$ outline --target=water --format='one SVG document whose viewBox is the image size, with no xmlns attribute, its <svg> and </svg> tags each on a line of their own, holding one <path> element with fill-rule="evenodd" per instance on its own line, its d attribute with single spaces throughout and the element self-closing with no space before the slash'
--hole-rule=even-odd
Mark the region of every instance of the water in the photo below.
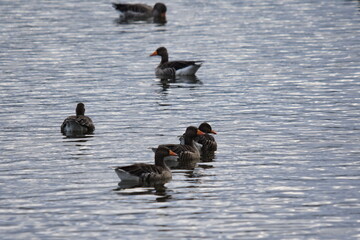
<svg viewBox="0 0 360 240">
<path fill-rule="evenodd" d="M 360 15 L 358 1 L 341 0 L 305 1 L 301 0 L 259 1 L 173 1 L 168 3 L 168 23 L 164 25 L 141 23 L 116 25 L 117 13 L 113 10 L 109 1 L 1 1 L 0 42 L 0 152 L 0 228 L 2 239 L 129 239 L 133 238 L 158 239 L 182 238 L 287 239 L 359 239 L 360 197 L 359 153 L 360 125 L 360 66 Z M 193 170 L 173 170 L 173 180 L 162 188 L 147 187 L 117 190 L 118 178 L 110 167 L 138 162 L 153 162 L 153 153 L 149 148 L 162 143 L 175 143 L 187 126 L 199 124 L 207 120 L 217 132 L 218 150 L 212 162 L 201 163 Z M 171 60 L 205 60 L 195 79 L 184 79 L 164 84 L 154 76 L 154 69 L 161 59 L 148 57 L 158 46 L 167 46 Z M 74 113 L 76 103 L 82 101 L 86 106 L 86 114 L 92 118 L 96 127 L 95 134 L 87 138 L 66 138 L 60 134 L 60 126 L 64 118 Z"/>
</svg>

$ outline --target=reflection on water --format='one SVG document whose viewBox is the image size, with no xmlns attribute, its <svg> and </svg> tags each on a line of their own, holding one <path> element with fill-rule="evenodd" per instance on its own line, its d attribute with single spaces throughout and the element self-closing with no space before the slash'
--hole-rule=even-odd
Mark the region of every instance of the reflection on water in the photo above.
<svg viewBox="0 0 360 240">
<path fill-rule="evenodd" d="M 89 138 L 93 138 L 94 136 L 94 134 L 82 134 L 68 132 L 68 133 L 62 135 L 64 135 L 63 139 L 78 139 L 75 141 L 80 142 L 85 142 L 89 140 Z"/>
<path fill-rule="evenodd" d="M 122 26 L 120 25 L 125 25 L 130 24 L 128 25 L 133 25 L 140 24 L 138 25 L 145 24 L 155 24 L 157 26 L 162 26 L 166 25 L 167 22 L 166 19 L 159 19 L 155 21 L 152 19 L 150 19 L 139 21 L 130 20 L 121 18 L 122 17 L 117 17 L 119 18 L 115 18 L 113 21 L 114 24 L 117 25 Z"/>
<path fill-rule="evenodd" d="M 158 85 L 162 87 L 161 92 L 165 92 L 170 88 L 195 88 L 203 84 L 200 79 L 196 76 L 177 76 L 173 78 L 169 78 L 159 77 L 157 76 L 158 79 L 160 79 Z"/>
<path fill-rule="evenodd" d="M 171 196 L 168 192 L 167 186 L 166 188 L 164 184 L 153 184 L 155 183 L 140 184 L 128 182 L 119 182 L 118 184 L 118 188 L 112 190 L 114 191 L 119 195 L 153 195 L 158 196 L 156 199 L 157 202 L 165 202 L 172 198 Z M 129 191 L 129 190 L 133 189 L 135 191 Z M 128 189 L 128 191 L 124 191 L 127 189 Z"/>
<path fill-rule="evenodd" d="M 160 78 L 160 82 L 164 84 L 176 83 L 180 83 L 197 84 L 202 84 L 202 83 L 199 78 L 195 75 L 188 75 L 190 76 L 185 75 L 183 76 L 178 76 L 169 78 L 166 77 L 156 76 L 159 80 Z"/>
</svg>

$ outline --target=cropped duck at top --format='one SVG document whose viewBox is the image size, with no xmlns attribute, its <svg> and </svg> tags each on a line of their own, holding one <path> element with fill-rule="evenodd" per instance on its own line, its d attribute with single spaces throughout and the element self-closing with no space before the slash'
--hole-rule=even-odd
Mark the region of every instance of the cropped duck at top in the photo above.
<svg viewBox="0 0 360 240">
<path fill-rule="evenodd" d="M 156 76 L 173 76 L 171 77 L 178 75 L 195 75 L 195 74 L 201 66 L 203 62 L 204 61 L 169 61 L 168 53 L 166 48 L 164 47 L 160 47 L 149 56 L 161 56 L 161 60 L 160 64 L 156 67 L 155 72 Z"/>
<path fill-rule="evenodd" d="M 120 21 L 121 21 L 125 22 L 130 20 L 134 21 L 149 20 L 153 20 L 153 22 L 158 23 L 166 23 L 166 15 L 167 7 L 162 3 L 157 3 L 152 7 L 146 4 L 128 4 L 116 3 L 112 3 L 113 7 L 120 12 Z"/>
<path fill-rule="evenodd" d="M 159 182 L 166 182 L 172 179 L 172 174 L 168 166 L 164 163 L 164 158 L 168 156 L 176 156 L 176 154 L 168 148 L 163 146 L 159 146 L 155 152 L 155 164 L 151 164 L 139 163 L 127 166 L 115 167 L 115 171 L 119 178 L 123 181 L 128 181 L 140 183 Z"/>
<path fill-rule="evenodd" d="M 63 122 L 61 126 L 61 131 L 64 135 L 77 134 L 89 134 L 94 132 L 95 128 L 95 127 L 90 117 L 85 116 L 85 105 L 82 103 L 78 103 L 76 109 L 76 116 L 70 116 L 66 118 Z"/>
</svg>

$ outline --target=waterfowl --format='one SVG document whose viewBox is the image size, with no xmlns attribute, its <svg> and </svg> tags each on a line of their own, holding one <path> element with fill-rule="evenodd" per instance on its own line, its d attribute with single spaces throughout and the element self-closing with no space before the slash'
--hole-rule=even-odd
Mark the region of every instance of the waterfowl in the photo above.
<svg viewBox="0 0 360 240">
<path fill-rule="evenodd" d="M 157 3 L 152 7 L 146 4 L 128 4 L 116 3 L 112 3 L 113 7 L 120 12 L 120 20 L 122 21 L 135 20 L 133 21 L 142 20 L 146 20 L 151 19 L 155 22 L 164 23 L 166 22 L 166 13 L 167 9 L 164 3 Z"/>
<path fill-rule="evenodd" d="M 95 127 L 90 117 L 84 115 L 85 113 L 85 105 L 82 103 L 78 103 L 76 109 L 76 116 L 70 116 L 66 118 L 63 122 L 61 126 L 61 131 L 64 135 L 73 134 L 89 134 L 94 132 L 95 128 Z"/>
<path fill-rule="evenodd" d="M 205 122 L 201 123 L 198 129 L 206 134 L 202 135 L 198 135 L 194 140 L 195 142 L 195 146 L 200 150 L 202 156 L 209 156 L 210 154 L 214 154 L 214 153 L 217 149 L 217 143 L 215 139 L 210 133 L 213 134 L 217 134 L 216 131 L 212 130 L 212 128 L 209 123 Z M 184 136 L 180 136 L 180 143 L 184 145 Z"/>
<path fill-rule="evenodd" d="M 168 148 L 164 146 L 159 146 L 155 152 L 155 164 L 136 163 L 132 165 L 115 167 L 115 171 L 119 178 L 123 181 L 128 181 L 140 183 L 158 182 L 167 181 L 171 180 L 172 174 L 168 166 L 164 163 L 164 158 L 168 156 L 176 156 L 176 154 Z"/>
<path fill-rule="evenodd" d="M 196 147 L 194 139 L 199 135 L 204 135 L 205 133 L 193 126 L 188 126 L 183 136 L 184 140 L 184 144 L 167 144 L 161 145 L 159 146 L 164 146 L 170 149 L 178 155 L 178 157 L 177 161 L 180 163 L 184 163 L 194 161 L 199 161 L 200 159 L 200 152 L 198 148 Z"/>
<path fill-rule="evenodd" d="M 168 53 L 166 48 L 164 47 L 160 47 L 149 56 L 161 56 L 161 60 L 160 64 L 156 67 L 155 72 L 156 76 L 163 76 L 190 75 L 194 75 L 201 66 L 203 62 L 204 61 L 169 61 Z"/>
<path fill-rule="evenodd" d="M 208 153 L 215 152 L 217 149 L 217 143 L 212 135 L 210 135 L 210 133 L 215 134 L 217 134 L 216 131 L 212 130 L 212 128 L 209 123 L 205 122 L 204 121 L 201 125 L 200 123 L 199 130 L 200 130 L 206 134 L 199 136 L 198 135 L 195 139 L 195 141 L 202 145 L 201 151 L 204 155 L 204 153 Z"/>
</svg>

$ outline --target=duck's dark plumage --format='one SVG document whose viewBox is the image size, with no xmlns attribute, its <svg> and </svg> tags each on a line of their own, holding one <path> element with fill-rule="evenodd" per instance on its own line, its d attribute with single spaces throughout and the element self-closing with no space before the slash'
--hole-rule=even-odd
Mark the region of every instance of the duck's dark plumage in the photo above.
<svg viewBox="0 0 360 240">
<path fill-rule="evenodd" d="M 128 4 L 116 3 L 112 3 L 113 7 L 117 10 L 121 12 L 133 11 L 134 12 L 145 13 L 152 10 L 152 9 L 149 5 L 143 4 Z"/>
<path fill-rule="evenodd" d="M 71 134 L 90 134 L 94 132 L 95 128 L 95 127 L 90 117 L 84 115 L 85 113 L 85 105 L 82 103 L 78 103 L 76 109 L 76 115 L 67 117 L 63 122 L 61 126 L 61 132 L 66 135 Z"/>
<path fill-rule="evenodd" d="M 207 122 L 203 122 L 205 123 L 200 124 L 199 129 L 205 133 L 204 135 L 198 136 L 195 139 L 195 141 L 201 144 L 202 146 L 201 150 L 203 154 L 216 152 L 215 151 L 217 150 L 217 143 L 215 139 L 210 133 L 215 134 L 217 134 L 216 131 L 212 130 L 212 127 Z"/>
<path fill-rule="evenodd" d="M 201 153 L 202 159 L 210 159 L 214 157 L 214 152 L 217 151 L 217 143 L 215 139 L 211 134 L 218 134 L 212 128 L 209 123 L 205 122 L 201 123 L 198 129 L 205 133 L 204 135 L 200 135 L 195 137 L 194 141 L 199 144 L 197 146 Z M 184 144 L 184 138 L 183 134 L 180 138 L 181 145 L 182 144 Z"/>
<path fill-rule="evenodd" d="M 112 3 L 113 7 L 121 13 L 120 18 L 121 21 L 135 20 L 142 20 L 153 19 L 154 22 L 161 23 L 166 23 L 166 15 L 167 7 L 162 3 L 157 3 L 152 7 L 146 4 L 137 4 L 117 3 Z"/>
<path fill-rule="evenodd" d="M 203 135 L 204 133 L 197 128 L 193 126 L 189 126 L 186 130 L 183 136 L 184 136 L 184 144 L 168 144 L 160 145 L 166 147 L 170 149 L 178 155 L 178 160 L 181 164 L 181 162 L 194 161 L 199 161 L 200 159 L 200 153 L 199 151 L 194 144 L 194 139 L 199 135 Z"/>
</svg>

